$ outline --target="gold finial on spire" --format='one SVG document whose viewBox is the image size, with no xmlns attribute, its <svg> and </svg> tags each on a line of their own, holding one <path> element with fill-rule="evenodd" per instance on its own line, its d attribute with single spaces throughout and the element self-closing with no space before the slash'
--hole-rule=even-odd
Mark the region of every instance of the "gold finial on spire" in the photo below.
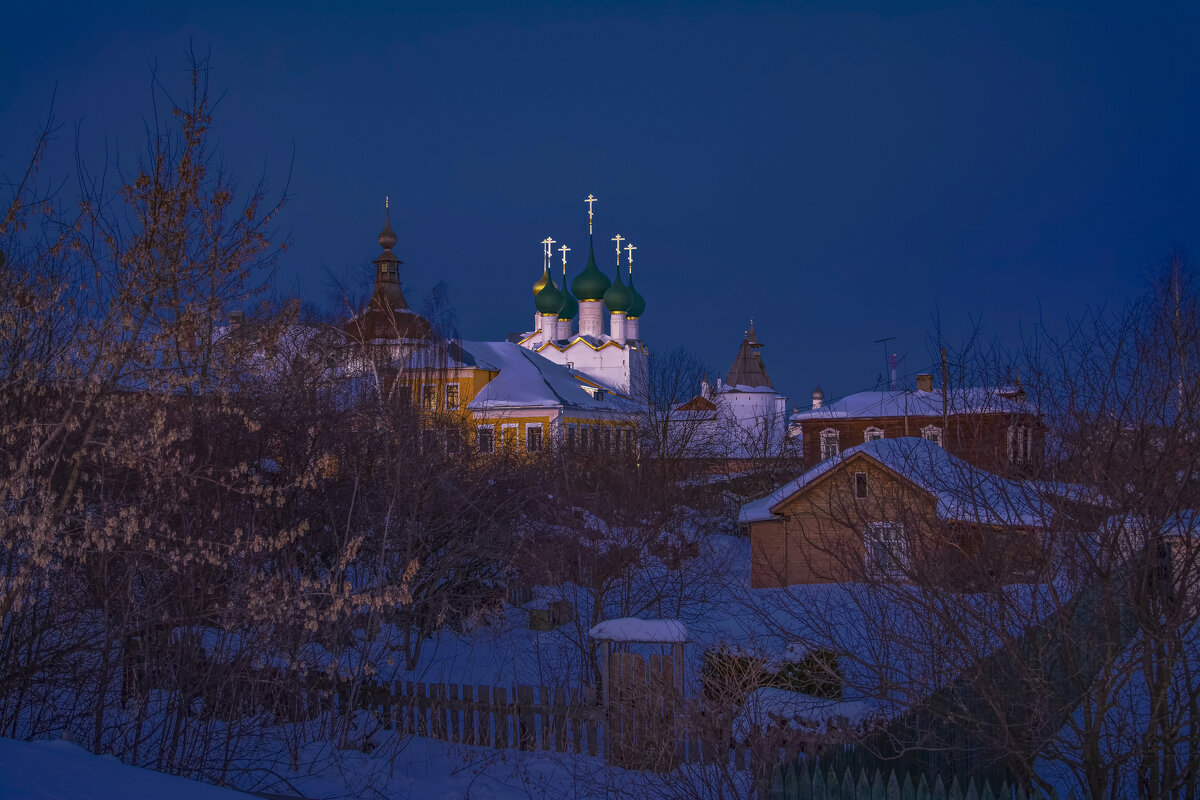
<svg viewBox="0 0 1200 800">
<path fill-rule="evenodd" d="M 611 239 L 616 242 L 617 266 L 619 268 L 620 263 L 621 243 L 624 239 L 619 233 Z"/>
<path fill-rule="evenodd" d="M 638 249 L 637 247 L 631 244 L 627 244 L 624 248 L 627 253 L 627 265 L 629 270 L 629 274 L 631 275 L 632 269 L 632 251 Z"/>
<path fill-rule="evenodd" d="M 389 203 L 390 199 L 388 195 L 385 195 L 385 210 L 386 212 L 389 208 Z"/>
<path fill-rule="evenodd" d="M 585 201 L 588 205 L 589 223 L 589 235 L 591 235 L 593 231 L 593 204 L 599 200 L 590 193 L 589 194 Z"/>
</svg>

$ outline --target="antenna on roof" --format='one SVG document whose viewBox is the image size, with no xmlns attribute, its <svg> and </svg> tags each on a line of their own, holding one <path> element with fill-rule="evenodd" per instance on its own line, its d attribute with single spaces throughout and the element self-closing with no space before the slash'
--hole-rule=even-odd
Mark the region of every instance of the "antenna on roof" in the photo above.
<svg viewBox="0 0 1200 800">
<path fill-rule="evenodd" d="M 882 383 L 884 374 L 891 374 L 891 384 L 890 388 L 894 389 L 895 378 L 894 365 L 889 358 L 887 350 L 887 342 L 894 340 L 896 337 L 887 337 L 873 341 L 883 345 L 883 355 L 885 367 L 884 373 L 880 374 L 877 379 L 877 384 Z"/>
</svg>

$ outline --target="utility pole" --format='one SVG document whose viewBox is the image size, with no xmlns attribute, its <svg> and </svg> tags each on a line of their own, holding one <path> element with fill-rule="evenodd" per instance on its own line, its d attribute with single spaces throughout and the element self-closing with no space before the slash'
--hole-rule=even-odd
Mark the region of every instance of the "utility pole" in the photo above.
<svg viewBox="0 0 1200 800">
<path fill-rule="evenodd" d="M 946 350 L 944 346 L 940 349 L 941 361 L 942 395 L 943 417 L 942 435 L 944 441 L 949 436 L 948 425 L 948 379 Z"/>
</svg>

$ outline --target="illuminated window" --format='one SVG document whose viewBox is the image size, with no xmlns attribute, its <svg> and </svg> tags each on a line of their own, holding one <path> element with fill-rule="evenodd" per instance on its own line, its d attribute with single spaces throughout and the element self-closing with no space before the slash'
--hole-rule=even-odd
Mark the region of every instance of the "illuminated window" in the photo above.
<svg viewBox="0 0 1200 800">
<path fill-rule="evenodd" d="M 822 460 L 836 456 L 840 451 L 840 435 L 838 431 L 834 429 L 825 429 L 820 434 L 821 456 Z"/>
<path fill-rule="evenodd" d="M 446 410 L 458 410 L 460 406 L 459 395 L 459 384 L 447 384 L 445 388 L 446 402 Z"/>
</svg>

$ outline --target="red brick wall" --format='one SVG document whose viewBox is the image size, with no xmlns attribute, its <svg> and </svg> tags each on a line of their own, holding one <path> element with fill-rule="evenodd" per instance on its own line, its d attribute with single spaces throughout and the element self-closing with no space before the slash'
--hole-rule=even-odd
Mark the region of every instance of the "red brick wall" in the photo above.
<svg viewBox="0 0 1200 800">
<path fill-rule="evenodd" d="M 949 417 L 947 430 L 943 432 L 943 446 L 951 453 L 980 468 L 999 473 L 1020 473 L 1035 470 L 1044 448 L 1044 429 L 1033 415 L 991 414 L 958 414 Z M 840 449 L 844 450 L 863 443 L 866 429 L 874 426 L 883 430 L 885 439 L 905 436 L 920 437 L 922 428 L 931 425 L 942 427 L 943 417 L 911 416 L 907 417 L 865 417 L 804 420 L 801 424 L 805 468 L 821 461 L 820 433 L 831 428 L 840 432 Z M 1008 428 L 1013 424 L 1026 426 L 1031 430 L 1033 463 L 1029 465 L 1010 465 L 1008 455 Z"/>
</svg>

